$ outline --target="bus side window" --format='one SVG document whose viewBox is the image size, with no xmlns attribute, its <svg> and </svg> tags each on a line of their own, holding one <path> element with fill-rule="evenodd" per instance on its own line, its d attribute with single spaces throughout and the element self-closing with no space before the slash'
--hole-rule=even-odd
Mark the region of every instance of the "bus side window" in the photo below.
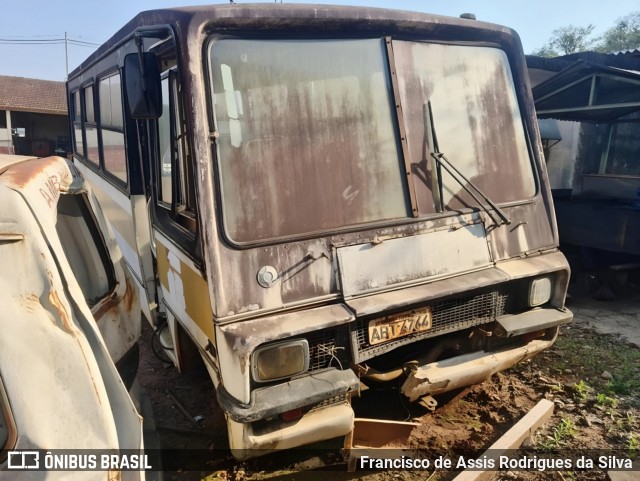
<svg viewBox="0 0 640 481">
<path fill-rule="evenodd" d="M 74 148 L 75 153 L 83 157 L 84 159 L 85 155 L 82 125 L 82 107 L 81 103 L 80 90 L 76 90 L 71 94 L 72 104 L 72 108 L 71 110 L 73 122 Z"/>
<path fill-rule="evenodd" d="M 123 111 L 122 106 L 122 94 L 120 73 L 116 72 L 99 80 L 100 132 L 102 143 L 102 151 L 103 169 L 123 182 L 128 182 L 126 161 Z"/>
<path fill-rule="evenodd" d="M 89 85 L 83 88 L 84 105 L 83 128 L 86 142 L 84 151 L 86 159 L 92 162 L 96 165 L 99 165 L 99 159 L 98 138 L 96 121 L 94 103 L 94 92 L 93 85 Z"/>
<path fill-rule="evenodd" d="M 163 107 L 162 114 L 158 121 L 159 148 L 156 167 L 157 199 L 159 206 L 170 213 L 171 219 L 189 232 L 195 234 L 196 230 L 195 202 L 195 195 L 193 185 L 194 178 L 191 164 L 189 146 L 187 140 L 184 112 L 180 92 L 180 86 L 176 71 L 172 69 L 166 72 L 162 80 L 162 87 Z"/>
</svg>

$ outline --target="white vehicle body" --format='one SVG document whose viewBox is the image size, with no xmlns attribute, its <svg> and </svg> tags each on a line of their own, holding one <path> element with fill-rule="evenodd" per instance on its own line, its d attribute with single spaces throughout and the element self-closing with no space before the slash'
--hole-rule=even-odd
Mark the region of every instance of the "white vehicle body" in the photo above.
<svg viewBox="0 0 640 481">
<path fill-rule="evenodd" d="M 0 461 L 0 479 L 144 479 L 144 472 L 126 471 L 7 471 L 7 450 L 108 449 L 142 449 L 142 421 L 114 364 L 137 342 L 140 327 L 138 311 L 137 299 L 120 264 L 119 252 L 114 242 L 106 246 L 101 258 L 95 256 L 99 251 L 91 242 L 99 232 L 98 227 L 108 230 L 93 199 L 73 165 L 63 158 L 32 159 L 0 155 L 0 331 L 0 443 L 2 450 Z M 85 215 L 73 215 L 74 206 L 81 206 Z M 87 303 L 87 296 L 92 296 L 93 310 Z M 86 277 L 82 279 L 83 263 Z"/>
</svg>

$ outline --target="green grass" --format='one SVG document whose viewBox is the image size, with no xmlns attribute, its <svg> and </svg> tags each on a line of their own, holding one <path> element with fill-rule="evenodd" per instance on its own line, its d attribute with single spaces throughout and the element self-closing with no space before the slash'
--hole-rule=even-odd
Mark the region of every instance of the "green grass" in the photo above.
<svg viewBox="0 0 640 481">
<path fill-rule="evenodd" d="M 633 433 L 632 432 L 629 436 L 628 443 L 628 449 L 630 458 L 635 459 L 637 456 L 640 449 L 640 442 L 637 436 Z"/>
<path fill-rule="evenodd" d="M 563 333 L 556 342 L 556 348 L 564 353 L 563 357 L 554 362 L 554 368 L 563 370 L 566 365 L 581 367 L 580 376 L 587 379 L 590 386 L 607 395 L 626 395 L 640 392 L 640 349 L 622 343 L 613 336 L 599 334 L 589 331 L 579 331 L 580 337 L 574 336 L 575 330 L 570 330 Z M 611 372 L 613 380 L 602 379 L 601 374 L 605 370 Z M 583 391 L 581 385 L 577 392 Z"/>
</svg>

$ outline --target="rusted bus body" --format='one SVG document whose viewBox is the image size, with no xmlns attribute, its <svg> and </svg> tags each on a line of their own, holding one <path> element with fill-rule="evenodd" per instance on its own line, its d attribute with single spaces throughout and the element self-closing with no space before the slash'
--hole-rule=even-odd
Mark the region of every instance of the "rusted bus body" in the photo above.
<svg viewBox="0 0 640 481">
<path fill-rule="evenodd" d="M 347 399 L 363 382 L 371 384 L 404 378 L 402 392 L 412 400 L 479 381 L 553 344 L 559 325 L 572 319 L 564 304 L 569 271 L 558 245 L 554 214 L 520 42 L 511 29 L 475 21 L 380 9 L 265 4 L 199 7 L 142 12 L 70 75 L 68 84 L 78 168 L 91 180 L 142 294 L 148 298 L 147 317 L 161 325 L 165 316 L 174 344 L 173 359 L 180 368 L 190 339 L 195 343 L 209 370 L 228 420 L 231 446 L 236 456 L 245 457 L 346 434 L 352 427 L 353 413 Z M 95 125 L 84 119 L 88 101 L 103 105 L 99 85 L 115 75 L 121 100 L 123 144 L 127 153 L 126 181 L 112 174 L 102 158 L 93 162 L 84 132 Z M 150 110 L 140 114 L 131 60 L 150 71 L 149 57 L 158 64 L 164 109 L 157 120 Z M 102 131 L 99 108 L 96 129 Z"/>
</svg>

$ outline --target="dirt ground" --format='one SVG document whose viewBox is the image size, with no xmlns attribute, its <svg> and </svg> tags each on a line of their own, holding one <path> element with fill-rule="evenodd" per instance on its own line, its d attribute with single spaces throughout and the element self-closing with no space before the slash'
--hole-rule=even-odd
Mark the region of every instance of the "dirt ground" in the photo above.
<svg viewBox="0 0 640 481">
<path fill-rule="evenodd" d="M 517 422 L 542 398 L 555 402 L 554 415 L 527 445 L 552 457 L 576 455 L 584 449 L 592 460 L 611 453 L 632 459 L 640 450 L 640 351 L 634 337 L 639 332 L 640 290 L 635 287 L 613 302 L 595 301 L 587 296 L 573 296 L 568 303 L 577 316 L 573 324 L 564 327 L 555 345 L 534 359 L 496 376 L 481 384 L 438 399 L 438 407 L 432 412 L 418 404 L 409 404 L 400 396 L 397 388 L 363 392 L 361 398 L 352 401 L 357 417 L 378 417 L 419 423 L 406 443 L 414 455 L 430 457 L 436 452 L 458 453 L 473 450 L 475 455 L 487 448 Z M 213 387 L 204 368 L 181 374 L 155 357 L 151 349 L 152 331 L 146 327 L 143 340 L 139 379 L 151 396 L 166 469 L 165 479 L 185 480 L 196 479 L 245 481 L 263 479 L 326 479 L 328 469 L 335 480 L 364 479 L 370 481 L 426 480 L 441 481 L 453 479 L 459 470 L 358 471 L 347 474 L 345 454 L 339 452 L 342 440 L 335 440 L 309 449 L 271 455 L 247 463 L 237 463 L 229 456 L 224 419 L 217 406 Z M 606 470 L 596 467 L 584 470 L 573 469 L 537 472 L 506 470 L 492 473 L 490 479 L 534 481 L 607 480 Z M 627 327 L 626 337 L 603 333 L 615 331 L 616 322 Z M 640 480 L 640 467 L 636 462 L 636 470 L 627 479 Z M 200 459 L 194 468 L 193 456 Z M 202 459 L 206 459 L 206 469 L 202 469 Z"/>
</svg>

